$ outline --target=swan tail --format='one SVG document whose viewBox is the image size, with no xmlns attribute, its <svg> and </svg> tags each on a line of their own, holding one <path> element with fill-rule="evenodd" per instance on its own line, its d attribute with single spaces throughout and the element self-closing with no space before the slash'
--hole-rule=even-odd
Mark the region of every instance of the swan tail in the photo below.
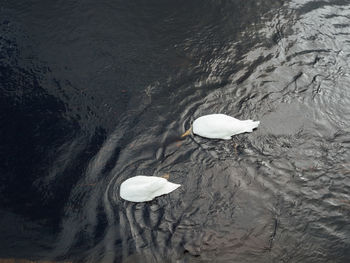
<svg viewBox="0 0 350 263">
<path fill-rule="evenodd" d="M 245 125 L 244 130 L 244 132 L 251 132 L 259 126 L 260 122 L 261 121 L 244 120 L 246 121 L 243 121 Z"/>
</svg>

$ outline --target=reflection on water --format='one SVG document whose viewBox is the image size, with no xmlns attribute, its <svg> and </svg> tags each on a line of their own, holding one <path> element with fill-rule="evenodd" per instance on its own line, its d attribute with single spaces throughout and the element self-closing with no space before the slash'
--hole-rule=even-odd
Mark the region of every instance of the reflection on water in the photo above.
<svg viewBox="0 0 350 263">
<path fill-rule="evenodd" d="M 349 230 L 350 202 L 349 123 L 350 83 L 350 4 L 346 1 L 179 1 L 134 1 L 128 2 L 104 0 L 97 5 L 94 1 L 58 2 L 52 5 L 44 1 L 19 1 L 4 4 L 0 10 L 0 81 L 1 133 L 0 236 L 0 258 L 13 258 L 33 260 L 61 260 L 83 262 L 263 262 L 348 262 L 350 247 Z M 259 128 L 252 133 L 235 136 L 231 141 L 210 140 L 196 136 L 184 139 L 179 138 L 194 119 L 202 115 L 221 112 L 238 118 L 261 120 Z M 130 203 L 119 198 L 119 186 L 122 181 L 137 174 L 160 176 L 168 173 L 170 181 L 183 185 L 178 190 L 147 203 Z"/>
</svg>

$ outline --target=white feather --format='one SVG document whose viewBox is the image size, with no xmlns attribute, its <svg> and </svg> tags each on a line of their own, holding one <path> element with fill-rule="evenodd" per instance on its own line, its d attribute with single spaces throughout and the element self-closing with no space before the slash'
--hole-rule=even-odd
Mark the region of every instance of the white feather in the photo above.
<svg viewBox="0 0 350 263">
<path fill-rule="evenodd" d="M 252 132 L 256 128 L 257 128 L 260 122 L 259 121 L 245 120 L 239 120 L 230 116 L 223 114 L 210 114 L 212 115 L 207 115 L 200 117 L 193 122 L 193 133 L 203 137 L 214 139 L 222 139 L 227 140 L 231 139 L 231 136 L 242 133 L 248 132 Z"/>
<path fill-rule="evenodd" d="M 153 200 L 155 197 L 170 193 L 179 187 L 181 185 L 168 182 L 165 178 L 150 176 L 146 176 L 140 175 L 128 179 L 121 184 L 120 191 L 120 195 L 123 199 L 134 202 L 144 202 Z"/>
</svg>

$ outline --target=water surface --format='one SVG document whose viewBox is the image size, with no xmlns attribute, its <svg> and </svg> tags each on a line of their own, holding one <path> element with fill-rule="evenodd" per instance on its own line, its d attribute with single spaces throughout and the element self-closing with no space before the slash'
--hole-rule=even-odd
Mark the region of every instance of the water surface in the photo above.
<svg viewBox="0 0 350 263">
<path fill-rule="evenodd" d="M 77 262 L 348 262 L 350 255 L 350 107 L 350 1 L 235 1 L 90 1 L 32 1 L 6 1 L 0 4 L 0 159 L 0 258 L 17 258 L 32 260 L 61 260 Z M 252 133 L 235 136 L 231 141 L 210 140 L 196 136 L 180 139 L 181 135 L 196 117 L 212 113 L 224 113 L 240 119 L 261 120 L 259 128 Z M 160 176 L 170 174 L 169 180 L 183 185 L 178 190 L 147 203 L 130 203 L 119 198 L 120 182 L 137 174 Z"/>
</svg>

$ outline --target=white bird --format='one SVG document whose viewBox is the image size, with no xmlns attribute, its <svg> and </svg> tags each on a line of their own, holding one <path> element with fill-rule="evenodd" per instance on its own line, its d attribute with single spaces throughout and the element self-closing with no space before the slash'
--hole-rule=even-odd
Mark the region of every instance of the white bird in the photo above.
<svg viewBox="0 0 350 263">
<path fill-rule="evenodd" d="M 124 181 L 121 185 L 120 190 L 120 195 L 123 199 L 134 202 L 144 202 L 153 200 L 154 198 L 171 192 L 181 186 L 180 184 L 176 184 L 169 182 L 164 178 L 160 177 L 139 175 L 128 179 Z"/>
<path fill-rule="evenodd" d="M 256 128 L 257 128 L 260 122 L 259 121 L 245 120 L 239 120 L 230 116 L 223 114 L 211 114 L 200 117 L 194 121 L 192 127 L 184 133 L 181 137 L 184 137 L 190 134 L 193 129 L 193 133 L 203 137 L 214 139 L 222 139 L 227 140 L 231 139 L 231 136 L 242 133 L 248 132 L 252 132 Z"/>
</svg>

